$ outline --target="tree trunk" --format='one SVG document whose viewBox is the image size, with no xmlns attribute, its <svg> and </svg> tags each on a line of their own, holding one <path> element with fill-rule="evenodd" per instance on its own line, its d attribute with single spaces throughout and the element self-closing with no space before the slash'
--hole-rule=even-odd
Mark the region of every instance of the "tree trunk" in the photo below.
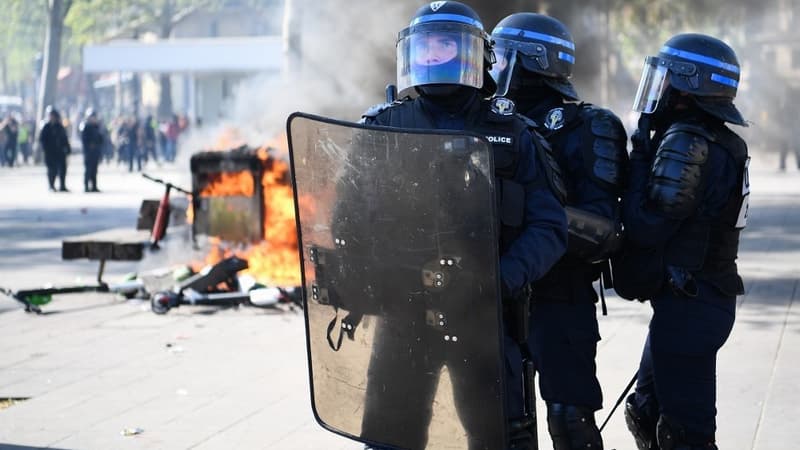
<svg viewBox="0 0 800 450">
<path fill-rule="evenodd" d="M 46 106 L 51 105 L 55 102 L 57 94 L 57 76 L 60 63 L 61 43 L 61 39 L 63 31 L 63 22 L 65 15 L 64 0 L 49 0 L 48 13 L 48 25 L 45 38 L 43 66 L 40 85 L 39 100 L 37 107 L 37 119 L 43 119 Z"/>
<path fill-rule="evenodd" d="M 54 105 L 57 95 L 57 75 L 60 64 L 61 44 L 63 29 L 63 21 L 71 4 L 71 0 L 48 0 L 48 24 L 45 37 L 43 63 L 36 114 L 36 120 L 44 119 L 45 108 L 49 105 Z M 34 128 L 34 135 L 35 149 L 34 158 L 35 162 L 40 162 L 42 158 L 41 148 L 38 144 L 38 129 Z"/>
<path fill-rule="evenodd" d="M 166 73 L 161 73 L 159 77 L 160 90 L 159 95 L 159 102 L 157 110 L 157 115 L 160 120 L 165 120 L 171 117 L 174 112 L 172 99 L 170 74 Z M 174 6 L 172 0 L 164 0 L 161 11 L 159 37 L 163 40 L 169 39 L 172 32 L 172 21 L 174 13 Z"/>
</svg>

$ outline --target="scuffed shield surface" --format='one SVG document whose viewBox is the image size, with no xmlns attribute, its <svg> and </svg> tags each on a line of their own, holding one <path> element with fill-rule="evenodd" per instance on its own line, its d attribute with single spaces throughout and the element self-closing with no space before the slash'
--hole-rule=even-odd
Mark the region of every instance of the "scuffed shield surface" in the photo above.
<svg viewBox="0 0 800 450">
<path fill-rule="evenodd" d="M 363 442 L 405 448 L 505 448 L 497 243 L 497 225 L 490 144 L 482 137 L 433 131 L 403 130 L 364 126 L 296 113 L 287 120 L 301 248 L 307 341 L 313 411 L 318 422 L 326 429 Z"/>
</svg>

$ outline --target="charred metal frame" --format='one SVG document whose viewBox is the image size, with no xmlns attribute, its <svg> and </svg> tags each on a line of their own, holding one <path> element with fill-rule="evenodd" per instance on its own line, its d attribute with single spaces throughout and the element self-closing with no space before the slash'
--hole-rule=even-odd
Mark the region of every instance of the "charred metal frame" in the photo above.
<svg viewBox="0 0 800 450">
<path fill-rule="evenodd" d="M 262 183 L 263 175 L 270 165 L 270 160 L 261 160 L 256 151 L 246 146 L 226 151 L 207 151 L 194 154 L 191 158 L 190 165 L 192 177 L 192 205 L 194 212 L 194 218 L 191 231 L 194 236 L 205 234 L 228 240 L 248 240 L 252 242 L 263 239 L 264 233 L 264 218 L 266 213 L 264 205 L 264 195 Z M 253 176 L 254 190 L 249 202 L 244 200 L 245 206 L 257 210 L 257 218 L 252 220 L 259 222 L 247 224 L 248 236 L 241 236 L 241 233 L 232 232 L 228 235 L 224 227 L 220 229 L 221 224 L 214 223 L 211 213 L 211 205 L 215 196 L 201 195 L 202 190 L 211 183 L 215 174 L 247 172 Z M 226 196 L 228 205 L 232 204 L 231 199 L 238 196 Z M 242 194 L 241 198 L 247 197 Z"/>
</svg>

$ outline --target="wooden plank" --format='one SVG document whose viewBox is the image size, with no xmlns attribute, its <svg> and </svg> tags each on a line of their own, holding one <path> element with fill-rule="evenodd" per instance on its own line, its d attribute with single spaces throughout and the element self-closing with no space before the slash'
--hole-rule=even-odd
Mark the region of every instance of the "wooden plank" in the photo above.
<svg viewBox="0 0 800 450">
<path fill-rule="evenodd" d="M 150 231 L 138 230 L 132 230 L 128 228 L 117 228 L 64 239 L 62 243 L 62 260 L 79 259 L 86 258 L 92 260 L 114 260 L 137 261 L 143 258 L 145 246 L 149 243 Z"/>
</svg>

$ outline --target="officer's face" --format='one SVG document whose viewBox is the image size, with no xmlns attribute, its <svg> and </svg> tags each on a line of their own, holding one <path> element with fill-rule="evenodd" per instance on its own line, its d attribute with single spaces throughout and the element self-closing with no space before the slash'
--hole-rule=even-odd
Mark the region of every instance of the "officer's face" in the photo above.
<svg viewBox="0 0 800 450">
<path fill-rule="evenodd" d="M 413 44 L 414 46 L 415 63 L 419 65 L 432 66 L 446 63 L 454 59 L 458 53 L 458 46 L 456 41 L 453 37 L 443 34 L 431 33 L 417 38 Z"/>
</svg>

